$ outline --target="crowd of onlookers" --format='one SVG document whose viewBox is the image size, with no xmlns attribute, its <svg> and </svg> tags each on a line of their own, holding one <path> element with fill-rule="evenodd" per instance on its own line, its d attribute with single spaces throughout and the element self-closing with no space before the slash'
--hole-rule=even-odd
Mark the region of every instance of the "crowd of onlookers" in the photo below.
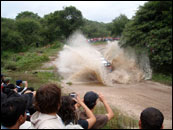
<svg viewBox="0 0 173 130">
<path fill-rule="evenodd" d="M 100 129 L 104 127 L 106 123 L 114 117 L 114 114 L 111 108 L 102 94 L 91 91 L 87 92 L 82 99 L 80 95 L 74 92 L 62 97 L 61 89 L 58 85 L 54 84 L 46 84 L 42 86 L 36 91 L 32 87 L 28 87 L 27 81 L 17 80 L 15 85 L 10 83 L 10 79 L 5 77 L 1 73 L 1 129 Z M 139 128 L 144 129 L 159 129 L 163 128 L 163 123 L 164 117 L 162 113 L 158 109 L 150 107 L 142 111 L 140 117 L 139 124 Z M 96 106 L 99 101 L 102 102 L 106 110 L 106 114 L 94 114 L 94 110 Z"/>
<path fill-rule="evenodd" d="M 110 41 L 119 40 L 120 40 L 120 38 L 116 38 L 108 37 L 101 37 L 103 38 L 99 37 L 101 38 L 94 38 L 88 39 L 89 44 L 90 43 L 103 41 L 102 42 Z"/>
</svg>

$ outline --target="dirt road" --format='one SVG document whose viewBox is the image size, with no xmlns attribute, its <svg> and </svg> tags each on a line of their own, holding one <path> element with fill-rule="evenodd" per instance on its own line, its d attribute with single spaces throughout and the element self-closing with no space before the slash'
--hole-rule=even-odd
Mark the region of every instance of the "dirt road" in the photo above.
<svg viewBox="0 0 173 130">
<path fill-rule="evenodd" d="M 62 82 L 63 90 L 63 91 L 68 92 L 76 92 L 82 97 L 88 91 L 95 91 L 103 94 L 110 105 L 117 108 L 124 113 L 129 115 L 137 119 L 139 119 L 141 111 L 148 107 L 155 107 L 159 109 L 164 115 L 164 128 L 168 128 L 171 129 L 172 127 L 172 87 L 150 81 L 143 81 L 139 83 L 131 84 L 116 84 L 112 87 L 95 84 L 74 83 L 71 86 L 65 83 L 65 80 L 63 84 Z M 98 46 L 96 47 L 100 52 L 104 50 L 104 46 Z M 53 64 L 53 62 L 52 61 L 49 65 Z"/>
<path fill-rule="evenodd" d="M 95 91 L 99 93 L 103 93 L 103 94 L 110 105 L 115 107 L 122 111 L 122 112 L 127 114 L 137 119 L 139 119 L 141 111 L 145 109 L 147 107 L 155 107 L 159 109 L 164 115 L 165 118 L 164 123 L 164 127 L 167 128 L 172 128 L 172 88 L 161 84 L 149 81 L 144 81 L 144 82 L 133 84 L 126 85 L 122 84 L 115 84 L 115 86 L 114 87 L 110 87 L 97 84 L 81 84 L 77 83 L 70 86 L 66 84 L 62 85 L 64 86 L 63 91 L 68 92 L 78 92 L 81 97 L 88 91 Z"/>
</svg>

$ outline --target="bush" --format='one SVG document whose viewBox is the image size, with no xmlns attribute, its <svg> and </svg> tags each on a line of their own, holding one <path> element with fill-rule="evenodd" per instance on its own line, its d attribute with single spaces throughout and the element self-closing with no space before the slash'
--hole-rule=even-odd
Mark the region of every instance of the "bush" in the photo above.
<svg viewBox="0 0 173 130">
<path fill-rule="evenodd" d="M 140 7 L 136 14 L 130 22 L 128 22 L 123 32 L 123 34 L 120 40 L 120 44 L 126 47 L 127 46 L 142 48 L 146 49 L 148 52 L 152 67 L 155 73 L 156 72 L 168 74 L 172 73 L 172 2 L 170 1 L 164 1 L 166 2 L 160 1 L 150 1 L 146 3 L 145 4 L 145 5 Z"/>
<path fill-rule="evenodd" d="M 14 70 L 12 71 L 17 70 L 17 66 L 16 62 L 12 61 L 6 61 L 4 68 L 10 70 Z"/>
<path fill-rule="evenodd" d="M 152 76 L 152 80 L 158 82 L 168 85 L 172 86 L 172 75 L 167 75 L 156 73 L 155 72 Z"/>
<path fill-rule="evenodd" d="M 25 56 L 20 59 L 17 63 L 18 69 L 21 70 L 29 69 L 30 70 L 34 68 L 35 67 L 40 66 L 41 63 L 49 60 L 48 56 L 44 55 L 39 56 L 35 53 L 27 53 Z"/>
</svg>

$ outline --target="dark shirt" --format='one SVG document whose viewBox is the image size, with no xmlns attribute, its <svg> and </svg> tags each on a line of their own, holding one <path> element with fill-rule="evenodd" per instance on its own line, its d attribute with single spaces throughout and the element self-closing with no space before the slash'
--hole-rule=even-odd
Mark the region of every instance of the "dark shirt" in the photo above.
<svg viewBox="0 0 173 130">
<path fill-rule="evenodd" d="M 98 114 L 94 116 L 96 117 L 96 123 L 93 125 L 91 129 L 100 129 L 104 127 L 108 121 L 108 117 L 104 114 Z M 88 118 L 85 112 L 80 112 L 79 116 L 80 114 L 79 118 L 84 120 L 88 119 Z"/>
<path fill-rule="evenodd" d="M 78 120 L 78 124 L 82 126 L 84 129 L 88 129 L 88 121 L 80 119 Z"/>
</svg>

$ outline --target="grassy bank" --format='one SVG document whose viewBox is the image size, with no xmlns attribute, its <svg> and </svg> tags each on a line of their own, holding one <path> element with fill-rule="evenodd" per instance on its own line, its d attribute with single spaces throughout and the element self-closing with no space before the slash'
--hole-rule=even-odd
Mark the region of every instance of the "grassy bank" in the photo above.
<svg viewBox="0 0 173 130">
<path fill-rule="evenodd" d="M 50 60 L 49 57 L 49 56 L 56 55 L 57 53 L 61 48 L 62 44 L 60 44 L 59 42 L 57 43 L 43 47 L 36 48 L 32 48 L 26 52 L 22 52 L 16 53 L 15 52 L 3 51 L 1 54 L 1 68 L 2 70 L 15 71 L 30 71 L 34 69 L 39 68 L 41 64 Z"/>
<path fill-rule="evenodd" d="M 102 128 L 105 129 L 131 129 L 138 128 L 138 120 L 134 119 L 133 118 L 123 114 L 118 109 L 111 107 L 112 108 L 114 113 L 114 117 Z M 96 108 L 94 112 L 96 114 L 105 114 L 106 112 L 106 111 L 103 105 L 102 104 L 97 106 L 96 107 Z"/>
<path fill-rule="evenodd" d="M 50 60 L 49 56 L 56 56 L 58 51 L 62 48 L 60 43 L 57 43 L 43 47 L 36 48 L 32 48 L 26 52 L 18 52 L 20 53 L 9 52 L 7 51 L 2 53 L 1 60 L 1 73 L 5 74 L 6 76 L 11 78 L 11 83 L 14 83 L 15 85 L 15 81 L 20 79 L 28 82 L 29 87 L 33 87 L 36 89 L 40 87 L 42 85 L 46 83 L 59 82 L 60 82 L 61 77 L 57 74 L 59 73 L 47 72 L 37 72 L 36 70 L 40 69 L 44 69 L 49 70 L 56 71 L 56 68 L 52 67 L 48 68 L 41 68 L 42 64 Z"/>
<path fill-rule="evenodd" d="M 152 80 L 157 82 L 171 86 L 172 86 L 172 75 L 167 75 L 156 73 L 155 72 L 152 76 Z"/>
</svg>

